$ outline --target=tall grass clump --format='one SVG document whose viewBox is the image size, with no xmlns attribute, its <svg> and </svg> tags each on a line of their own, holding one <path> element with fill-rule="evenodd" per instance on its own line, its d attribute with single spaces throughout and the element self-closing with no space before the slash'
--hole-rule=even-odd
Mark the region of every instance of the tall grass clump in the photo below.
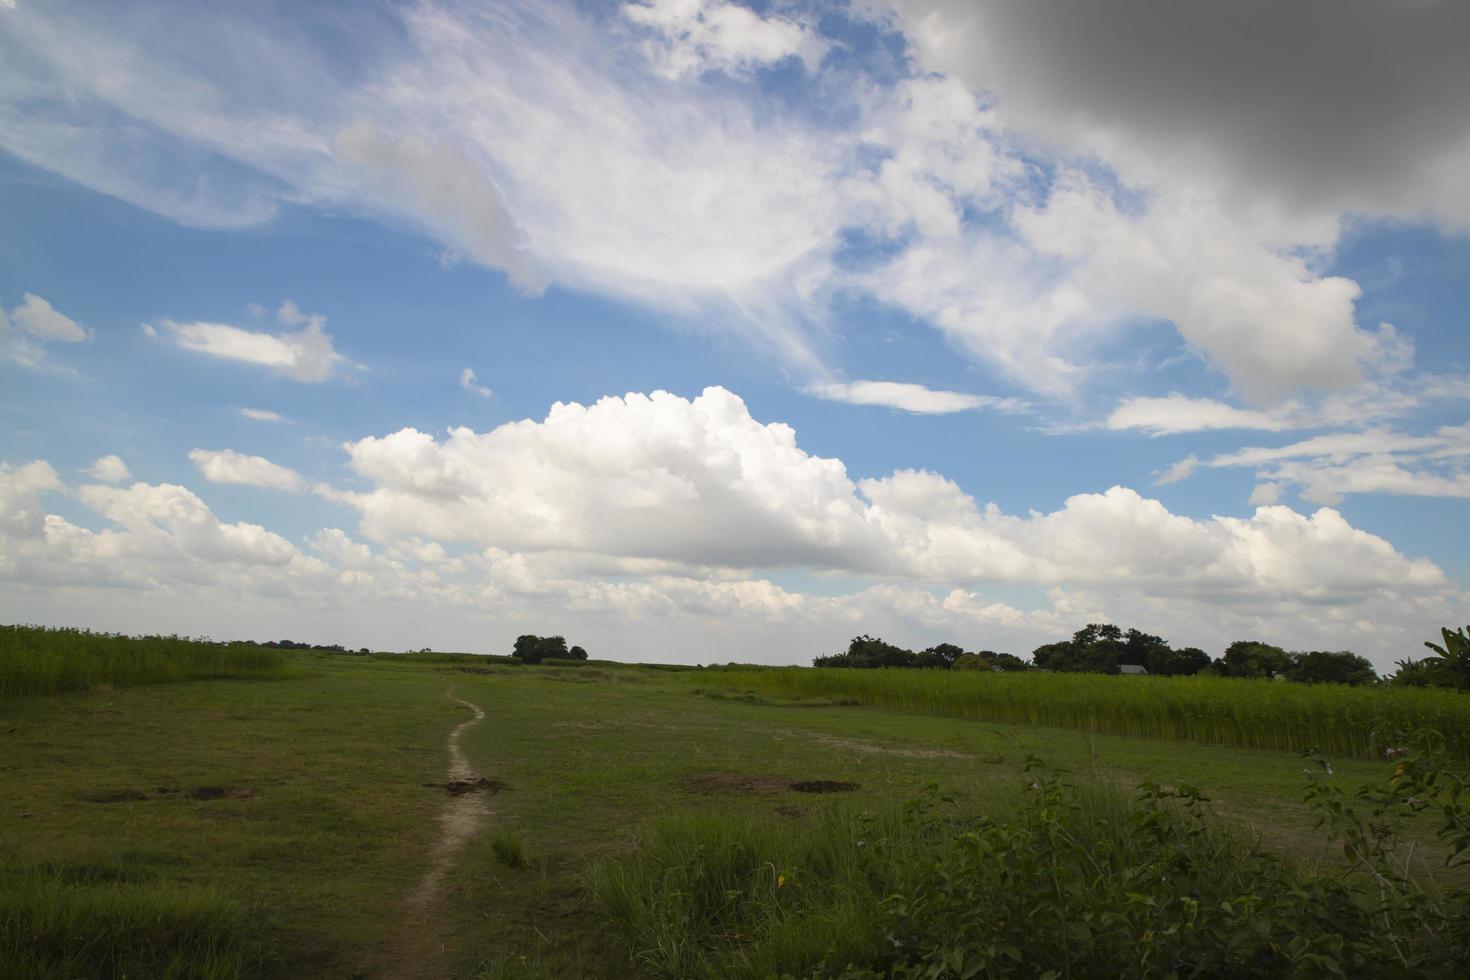
<svg viewBox="0 0 1470 980">
<path fill-rule="evenodd" d="M 679 818 L 659 823 L 635 854 L 595 870 L 591 881 L 600 907 L 626 938 L 634 972 L 664 978 L 835 977 L 845 980 L 1127 976 L 1150 977 L 1464 977 L 1470 967 L 1470 895 L 1444 890 L 1401 869 L 1390 835 L 1369 830 L 1348 843 L 1349 866 L 1313 867 L 1285 859 L 1219 821 L 1196 789 L 1145 784 L 1132 796 L 1107 783 L 1075 783 L 1032 762 L 1022 796 L 1000 819 L 973 817 L 925 800 L 879 815 L 835 811 L 809 826 L 716 815 Z M 1354 811 L 1355 803 L 1319 791 L 1315 798 L 1325 811 Z M 1470 804 L 1457 806 L 1460 834 L 1469 826 Z M 1392 818 L 1376 808 L 1365 826 Z"/>
<path fill-rule="evenodd" d="M 0 627 L 0 698 L 83 690 L 100 685 L 130 685 L 169 682 L 199 678 L 283 677 L 287 671 L 285 655 L 278 650 L 240 643 L 229 644 L 178 636 L 130 636 L 75 629 L 17 625 Z"/>
<path fill-rule="evenodd" d="M 1470 761 L 1470 697 L 1437 689 L 1306 684 L 1219 677 L 1130 677 L 1076 673 L 786 668 L 745 672 L 704 672 L 700 683 L 747 689 L 784 698 L 852 698 L 866 704 L 939 715 L 1007 723 L 1036 724 L 1246 747 L 1294 751 L 1315 749 L 1335 755 L 1378 758 L 1386 733 L 1431 728 L 1443 732 L 1449 753 L 1462 761 Z"/>
<path fill-rule="evenodd" d="M 91 875 L 87 869 L 50 868 L 0 869 L 0 976 L 44 980 L 69 980 L 80 977 L 117 978 L 147 977 L 162 980 L 233 980 L 270 975 L 269 956 L 258 938 L 259 930 L 246 913 L 213 890 L 177 884 L 137 880 L 125 874 Z"/>
</svg>

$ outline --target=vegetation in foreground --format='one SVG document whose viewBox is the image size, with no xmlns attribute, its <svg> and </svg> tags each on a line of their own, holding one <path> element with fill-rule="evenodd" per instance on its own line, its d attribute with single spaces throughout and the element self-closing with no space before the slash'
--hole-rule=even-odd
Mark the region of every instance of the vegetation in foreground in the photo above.
<svg viewBox="0 0 1470 980">
<path fill-rule="evenodd" d="M 1314 869 L 1282 856 L 1218 821 L 1197 789 L 1144 783 L 1131 801 L 1113 785 L 1094 780 L 1078 784 L 1032 760 L 1022 802 L 1001 819 L 980 819 L 930 797 L 876 812 L 836 811 L 804 826 L 705 815 L 671 818 L 659 824 L 635 855 L 600 867 L 592 879 L 601 905 L 627 938 L 635 969 L 659 978 L 908 977 L 931 980 L 1023 976 L 1289 976 L 1462 977 L 1470 967 L 1470 891 L 1441 889 L 1401 854 L 1403 819 L 1420 808 L 1440 807 L 1452 863 L 1470 842 L 1470 800 L 1462 799 L 1465 779 L 1428 756 L 1404 755 L 1390 784 L 1349 798 L 1319 777 L 1308 791 L 1331 837 L 1343 840 L 1349 869 Z"/>
<path fill-rule="evenodd" d="M 286 657 L 279 651 L 248 643 L 224 643 L 178 636 L 132 636 L 92 632 L 87 630 L 20 625 L 0 626 L 0 698 L 47 694 L 86 689 L 102 685 L 118 686 L 169 682 L 200 678 L 282 677 L 287 673 Z"/>
<path fill-rule="evenodd" d="M 452 696 L 482 706 L 487 718 L 464 733 L 462 751 L 505 790 L 488 801 L 490 820 L 449 871 L 425 975 L 502 977 L 757 976 L 779 968 L 794 976 L 945 975 L 955 961 L 984 975 L 1166 971 L 1170 956 L 1205 973 L 1211 942 L 1226 936 L 1224 957 L 1260 954 L 1271 968 L 1433 976 L 1457 955 L 1449 922 L 1462 929 L 1464 869 L 1447 871 L 1440 891 L 1421 865 L 1452 855 L 1459 839 L 1432 840 L 1465 788 L 1456 765 L 1421 766 L 1422 754 L 1377 761 L 1340 760 L 1304 804 L 1299 756 L 1030 724 L 974 723 L 958 716 L 861 706 L 858 696 L 746 694 L 751 678 L 781 677 L 786 671 L 665 671 L 580 661 L 573 667 L 446 654 L 378 655 L 290 651 L 290 683 L 244 684 L 199 681 L 0 700 L 0 960 L 14 976 L 374 977 L 391 961 L 393 926 L 423 873 L 444 803 L 445 735 L 466 716 Z M 1238 690 L 1379 698 L 1444 692 L 1026 672 L 804 671 L 807 676 L 987 683 L 1094 684 L 1094 702 L 1159 685 L 1211 682 Z M 1084 922 L 1098 960 L 1056 959 L 1055 922 Z M 1365 921 L 1360 909 L 1373 873 L 1392 883 L 1393 906 Z M 1410 863 L 1376 829 L 1400 821 L 1420 843 Z M 1085 775 L 1072 786 L 1047 768 L 1020 774 L 1028 753 Z M 1324 851 L 1314 812 L 1349 850 Z M 1179 784 L 1187 779 L 1214 799 L 1218 817 Z M 1056 891 L 1058 867 L 1089 874 Z M 1308 938 L 1307 949 L 1278 940 L 1290 930 Z M 1152 782 L 1137 799 L 1114 789 Z"/>
</svg>

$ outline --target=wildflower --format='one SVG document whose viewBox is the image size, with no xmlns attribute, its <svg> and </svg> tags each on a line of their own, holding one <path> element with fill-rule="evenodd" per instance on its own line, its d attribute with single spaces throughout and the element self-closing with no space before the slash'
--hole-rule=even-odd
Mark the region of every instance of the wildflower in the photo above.
<svg viewBox="0 0 1470 980">
<path fill-rule="evenodd" d="M 776 882 L 778 889 L 783 887 L 786 879 L 784 875 L 778 875 Z"/>
</svg>

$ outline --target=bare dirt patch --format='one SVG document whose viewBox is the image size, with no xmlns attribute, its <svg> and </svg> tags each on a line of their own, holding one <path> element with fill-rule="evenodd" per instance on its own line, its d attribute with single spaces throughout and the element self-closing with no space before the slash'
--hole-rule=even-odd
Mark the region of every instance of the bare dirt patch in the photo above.
<svg viewBox="0 0 1470 980">
<path fill-rule="evenodd" d="M 859 788 L 859 784 L 845 781 L 825 780 L 808 780 L 791 783 L 790 787 L 793 791 L 805 793 L 825 793 L 850 792 Z"/>
<path fill-rule="evenodd" d="M 730 773 L 705 773 L 688 778 L 686 785 L 697 792 L 708 794 L 761 794 L 794 792 L 811 793 L 844 792 L 858 789 L 860 784 L 830 780 L 802 780 L 794 781 L 772 777 L 753 776 Z"/>
<path fill-rule="evenodd" d="M 441 788 L 447 791 L 449 795 L 457 797 L 474 792 L 487 792 L 494 795 L 503 790 L 509 789 L 509 785 L 499 778 L 488 778 L 482 776 L 474 779 L 455 779 L 442 783 L 424 783 L 425 788 Z"/>
<path fill-rule="evenodd" d="M 257 790 L 250 787 L 202 786 L 190 789 L 160 787 L 150 793 L 132 789 L 111 790 L 85 794 L 80 797 L 83 801 L 102 804 L 184 798 L 203 801 L 252 799 L 259 795 Z"/>
</svg>

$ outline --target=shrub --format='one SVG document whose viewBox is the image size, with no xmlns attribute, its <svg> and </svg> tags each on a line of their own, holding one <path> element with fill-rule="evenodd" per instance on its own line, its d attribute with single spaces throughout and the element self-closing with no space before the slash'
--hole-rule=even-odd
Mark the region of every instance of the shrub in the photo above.
<svg viewBox="0 0 1470 980">
<path fill-rule="evenodd" d="M 1470 901 L 1462 890 L 1445 892 L 1402 872 L 1387 831 L 1410 788 L 1428 806 L 1448 806 L 1455 815 L 1442 835 L 1453 850 L 1467 843 L 1463 777 L 1430 756 L 1406 753 L 1394 782 L 1357 798 L 1372 811 L 1359 818 L 1353 802 L 1315 784 L 1308 798 L 1348 828 L 1350 867 L 1317 869 L 1296 864 L 1221 824 L 1197 789 L 1143 783 L 1132 798 L 1109 784 L 1077 784 L 1031 760 L 1022 801 L 999 819 L 967 817 L 932 796 L 876 815 L 830 810 L 810 824 L 792 826 L 715 813 L 659 823 L 634 856 L 598 868 L 592 880 L 601 907 L 626 937 L 637 969 L 656 977 L 841 977 L 850 980 L 1033 976 L 1282 976 L 1460 977 L 1470 965 L 1463 937 L 1470 924 Z"/>
</svg>

